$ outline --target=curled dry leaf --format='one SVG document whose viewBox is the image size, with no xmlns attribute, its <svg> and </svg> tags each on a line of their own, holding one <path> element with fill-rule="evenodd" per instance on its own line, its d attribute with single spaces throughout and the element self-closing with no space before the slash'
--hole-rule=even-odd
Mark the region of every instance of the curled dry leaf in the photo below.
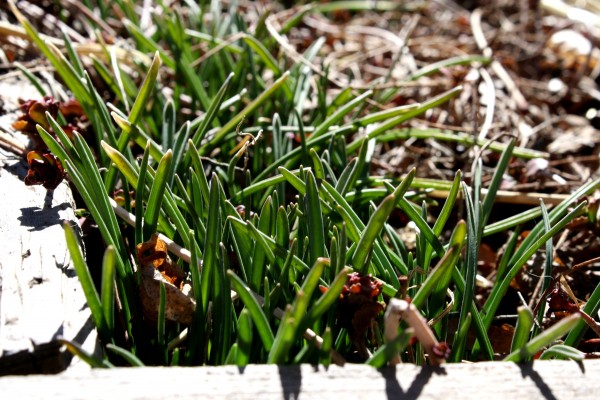
<svg viewBox="0 0 600 400">
<path fill-rule="evenodd" d="M 27 134 L 32 134 L 37 135 L 36 124 L 41 125 L 44 129 L 49 130 L 50 126 L 46 118 L 45 113 L 48 112 L 55 119 L 59 110 L 59 103 L 50 96 L 46 96 L 40 100 L 33 100 L 23 101 L 20 105 L 20 109 L 23 114 L 19 116 L 18 120 L 12 124 L 13 128 Z"/>
<path fill-rule="evenodd" d="M 38 150 L 45 150 L 46 146 L 38 133 L 36 126 L 39 125 L 52 134 L 54 133 L 46 117 L 46 111 L 53 119 L 57 119 L 60 111 L 65 122 L 62 128 L 68 136 L 72 138 L 75 131 L 79 132 L 86 138 L 88 121 L 81 105 L 77 100 L 73 99 L 64 102 L 60 102 L 49 96 L 45 96 L 43 99 L 22 101 L 19 108 L 22 113 L 12 125 L 13 129 L 20 131 L 28 136 L 32 143 L 32 148 Z"/>
<path fill-rule="evenodd" d="M 151 321 L 157 321 L 160 302 L 160 290 L 161 280 L 164 285 L 166 294 L 165 309 L 165 319 L 187 325 L 191 325 L 195 306 L 194 301 L 182 292 L 184 273 L 176 264 L 172 263 L 168 256 L 166 243 L 158 238 L 158 234 L 154 234 L 150 240 L 137 245 L 138 259 L 140 263 L 141 280 L 140 285 L 140 295 L 144 317 Z"/>
<path fill-rule="evenodd" d="M 45 114 L 47 112 L 54 118 L 56 118 L 59 110 L 59 103 L 50 96 L 47 96 L 40 100 L 34 100 L 22 101 L 20 105 L 20 110 L 22 113 L 12 125 L 13 129 L 20 131 L 30 137 L 32 148 L 40 150 L 46 149 L 45 144 L 39 135 L 36 126 L 38 124 L 48 131 L 50 127 Z"/>
<path fill-rule="evenodd" d="M 65 177 L 65 173 L 61 163 L 53 154 L 36 151 L 31 151 L 27 154 L 27 158 L 29 169 L 24 181 L 27 186 L 36 185 L 42 185 L 49 190 L 54 190 Z"/>
<path fill-rule="evenodd" d="M 148 320 L 157 321 L 160 301 L 160 283 L 163 282 L 166 290 L 165 318 L 168 320 L 181 323 L 187 325 L 191 324 L 195 308 L 195 304 L 191 298 L 187 296 L 179 289 L 164 279 L 163 275 L 156 270 L 151 263 L 141 266 L 141 273 L 140 294 L 142 302 L 142 308 L 144 315 Z"/>
<path fill-rule="evenodd" d="M 165 242 L 158 238 L 158 234 L 154 234 L 148 241 L 137 245 L 136 249 L 139 261 L 142 266 L 149 263 L 162 274 L 163 278 L 168 282 L 181 289 L 183 285 L 184 273 L 181 268 L 174 263 L 172 263 L 167 254 L 167 246 Z"/>
</svg>

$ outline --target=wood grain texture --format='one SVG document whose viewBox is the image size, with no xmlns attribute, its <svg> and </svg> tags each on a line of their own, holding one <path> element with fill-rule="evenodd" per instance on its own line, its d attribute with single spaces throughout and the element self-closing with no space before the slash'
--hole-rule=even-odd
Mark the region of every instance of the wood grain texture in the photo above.
<svg viewBox="0 0 600 400">
<path fill-rule="evenodd" d="M 598 399 L 600 360 L 590 360 L 579 364 L 568 361 L 542 361 L 524 365 L 500 362 L 486 362 L 474 364 L 453 364 L 435 368 L 405 365 L 378 370 L 362 365 L 331 366 L 327 368 L 308 365 L 294 366 L 253 365 L 241 369 L 233 366 L 193 368 L 151 368 L 92 370 L 85 373 L 66 372 L 55 376 L 0 377 L 0 392 L 3 398 L 20 398 L 49 400 L 78 398 L 95 399 L 137 398 L 152 399 L 283 399 L 380 399 L 384 398 L 423 399 Z"/>
<path fill-rule="evenodd" d="M 72 193 L 65 180 L 53 191 L 48 191 L 41 186 L 25 186 L 23 180 L 27 173 L 27 163 L 18 155 L 0 148 L 0 375 L 7 374 L 61 371 L 69 365 L 71 358 L 55 340 L 60 336 L 83 343 L 88 350 L 94 351 L 95 333 L 83 292 L 74 271 L 66 245 L 62 223 L 77 224 Z M 9 91 L 2 81 L 4 107 L 15 112 L 0 116 L 0 129 L 18 141 L 23 141 L 26 136 L 14 132 L 10 126 L 17 116 L 15 95 L 26 98 L 41 98 L 35 91 L 23 89 L 23 83 L 13 85 L 17 90 Z"/>
</svg>

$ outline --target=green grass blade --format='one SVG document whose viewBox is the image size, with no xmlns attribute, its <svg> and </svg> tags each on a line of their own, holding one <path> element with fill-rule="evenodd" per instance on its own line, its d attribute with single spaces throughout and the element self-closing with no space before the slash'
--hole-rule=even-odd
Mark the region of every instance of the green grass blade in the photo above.
<svg viewBox="0 0 600 400">
<path fill-rule="evenodd" d="M 408 79 L 412 81 L 417 80 L 422 77 L 430 75 L 439 71 L 442 69 L 457 65 L 464 65 L 474 63 L 479 63 L 486 64 L 490 62 L 490 58 L 482 55 L 466 55 L 464 56 L 460 56 L 447 59 L 434 63 L 428 65 L 414 72 Z"/>
<path fill-rule="evenodd" d="M 514 227 L 517 227 L 527 222 L 535 219 L 541 216 L 541 207 L 536 207 L 526 211 L 488 225 L 484 228 L 483 235 L 484 237 L 498 233 L 506 231 Z M 515 253 L 511 252 L 507 254 L 511 256 Z M 506 260 L 508 263 L 509 259 Z"/>
<path fill-rule="evenodd" d="M 600 284 L 596 286 L 596 287 L 588 299 L 588 300 L 582 310 L 589 315 L 596 315 L 600 307 Z M 565 340 L 565 345 L 574 346 L 578 344 L 586 330 L 588 329 L 588 325 L 584 321 L 580 321 L 575 327 L 569 334 Z"/>
<path fill-rule="evenodd" d="M 545 360 L 554 358 L 563 359 L 570 359 L 576 361 L 583 361 L 585 358 L 585 353 L 582 352 L 570 346 L 563 345 L 557 344 L 544 351 L 539 358 L 541 360 Z"/>
<path fill-rule="evenodd" d="M 188 236 L 190 239 L 191 262 L 189 266 L 191 274 L 192 284 L 196 306 L 190 331 L 189 348 L 187 352 L 187 357 L 190 362 L 202 362 L 205 350 L 204 346 L 206 333 L 207 323 L 202 303 L 202 291 L 201 278 L 202 270 L 201 259 L 202 255 L 193 231 L 190 231 Z"/>
<path fill-rule="evenodd" d="M 116 257 L 114 247 L 110 244 L 106 249 L 104 254 L 102 266 L 101 289 L 101 301 L 103 310 L 103 314 L 107 325 L 107 332 L 114 332 L 114 319 L 115 297 L 115 279 L 116 271 L 115 266 L 116 262 L 115 257 Z"/>
<path fill-rule="evenodd" d="M 131 366 L 136 367 L 145 367 L 144 363 L 136 356 L 127 350 L 118 346 L 111 344 L 107 344 L 106 349 L 120 356 L 128 362 Z"/>
<path fill-rule="evenodd" d="M 53 152 L 56 155 L 60 158 L 72 158 L 76 157 L 79 158 L 81 157 L 73 145 L 73 142 L 69 138 L 60 125 L 51 115 L 48 111 L 45 113 L 48 122 L 52 128 L 52 130 L 60 142 L 65 151 L 61 149 L 57 152 L 54 151 L 55 149 L 49 147 Z M 49 133 L 41 126 L 37 124 L 37 129 L 39 133 L 42 137 L 49 135 Z M 54 142 L 58 143 L 56 142 L 53 137 Z M 47 142 L 46 144 L 50 146 Z"/>
<path fill-rule="evenodd" d="M 214 350 L 211 348 L 211 360 L 214 360 L 215 364 L 219 365 L 223 364 L 227 356 L 227 351 L 233 342 L 232 337 L 232 320 L 234 317 L 231 296 L 230 284 L 227 282 L 226 273 L 228 266 L 228 255 L 224 244 L 219 242 L 220 258 L 214 276 L 214 297 L 212 311 L 212 336 L 211 341 L 214 345 Z"/>
<path fill-rule="evenodd" d="M 141 162 L 139 173 L 137 180 L 137 185 L 135 195 L 135 199 L 136 205 L 135 210 L 136 222 L 134 230 L 135 232 L 135 243 L 138 244 L 144 242 L 143 226 L 144 222 L 143 214 L 144 210 L 143 204 L 146 197 L 146 186 L 145 184 L 150 153 L 150 143 L 147 143 Z M 109 155 L 113 154 L 117 156 L 111 151 L 118 152 L 110 147 L 110 151 L 105 147 L 106 152 L 113 161 L 114 163 L 114 158 Z M 128 163 L 124 162 L 125 166 L 122 167 L 116 166 L 122 172 Z M 131 172 L 132 176 L 134 173 L 132 170 Z"/>
<path fill-rule="evenodd" d="M 444 248 L 442 244 L 431 228 L 416 209 L 406 200 L 406 199 L 402 198 L 397 202 L 400 207 L 417 226 L 420 230 L 420 234 L 424 236 L 428 243 L 430 243 L 439 257 L 443 256 L 444 252 Z"/>
<path fill-rule="evenodd" d="M 513 337 L 511 344 L 511 353 L 523 347 L 527 342 L 529 338 L 531 330 L 534 324 L 534 317 L 532 311 L 529 307 L 523 306 L 518 307 L 518 317 Z"/>
<path fill-rule="evenodd" d="M 110 368 L 115 367 L 108 361 L 103 359 L 99 359 L 92 354 L 83 349 L 83 347 L 77 343 L 68 340 L 64 338 L 59 338 L 58 341 L 66 346 L 68 351 L 78 357 L 89 365 L 93 368 Z"/>
<path fill-rule="evenodd" d="M 251 224 L 234 217 L 229 216 L 228 220 L 233 223 L 245 228 L 247 233 L 253 236 L 257 243 L 264 247 L 273 253 L 273 257 L 276 256 L 286 259 L 293 253 L 291 250 L 277 246 L 277 245 L 273 238 L 266 236 Z M 291 264 L 296 270 L 302 273 L 306 273 L 310 268 L 298 257 L 292 254 Z"/>
<path fill-rule="evenodd" d="M 235 362 L 238 367 L 245 367 L 250 361 L 253 336 L 253 327 L 251 315 L 248 309 L 243 308 L 238 319 L 238 331 L 237 344 L 238 348 Z"/>
<path fill-rule="evenodd" d="M 177 206 L 174 198 L 168 187 L 164 190 L 163 207 L 167 215 L 170 217 L 185 243 L 188 243 L 187 233 L 189 232 L 189 227 L 181 211 Z M 117 150 L 113 148 L 105 142 L 102 142 L 102 146 L 106 153 L 126 179 L 132 186 L 137 187 L 138 183 L 138 173 L 125 157 Z M 153 184 L 152 170 L 148 169 L 148 179 L 150 184 Z M 169 235 L 173 234 L 172 227 L 163 224 L 163 227 L 168 230 Z"/>
<path fill-rule="evenodd" d="M 229 187 L 234 190 L 240 186 L 236 182 L 236 170 L 238 162 L 245 156 L 248 149 L 248 143 L 245 143 L 231 158 L 228 165 L 227 170 L 227 183 Z"/>
<path fill-rule="evenodd" d="M 166 188 L 172 161 L 172 153 L 169 149 L 162 158 L 159 163 L 154 179 L 146 207 L 146 210 L 144 216 L 144 226 L 143 228 L 145 240 L 148 240 L 151 235 L 155 232 L 158 223 L 158 219 L 162 205 Z"/>
<path fill-rule="evenodd" d="M 96 134 L 96 142 L 98 149 L 100 143 L 101 137 L 105 131 L 106 135 L 106 139 L 113 145 L 117 146 L 116 133 L 116 129 L 113 124 L 110 114 L 106 105 L 98 92 L 95 88 L 88 73 L 84 72 L 85 81 L 93 101 L 90 107 L 93 112 L 91 113 L 92 117 L 88 117 L 92 122 L 94 127 L 99 130 Z M 89 109 L 90 108 L 86 108 L 86 116 Z"/>
<path fill-rule="evenodd" d="M 318 180 L 316 181 L 321 181 L 326 178 L 325 177 L 325 170 L 323 162 L 319 156 L 314 148 L 311 148 L 309 151 L 310 156 L 312 161 L 315 178 Z"/>
<path fill-rule="evenodd" d="M 359 119 L 355 123 L 361 126 L 366 126 L 372 124 L 402 115 L 411 110 L 417 109 L 421 104 L 410 104 L 408 105 L 404 105 L 391 108 L 377 112 L 369 114 L 366 116 Z"/>
<path fill-rule="evenodd" d="M 512 233 L 505 246 L 505 250 L 498 264 L 496 275 L 496 279 L 503 279 L 509 259 L 514 252 L 517 245 L 520 234 L 520 227 L 517 227 Z"/>
<path fill-rule="evenodd" d="M 138 187 L 138 182 L 139 174 L 129 160 L 119 151 L 106 142 L 102 141 L 101 144 L 103 149 L 106 153 L 112 162 L 126 179 L 132 187 Z M 147 143 L 143 148 L 149 147 L 149 143 Z"/>
<path fill-rule="evenodd" d="M 267 252 L 269 254 L 269 261 L 273 261 L 273 254 L 263 242 L 258 245 L 255 244 L 254 249 L 250 273 L 250 280 L 249 284 L 252 290 L 258 293 L 263 293 L 261 289 L 265 276 Z M 271 236 L 271 222 L 273 217 L 272 198 L 269 196 L 262 207 L 258 223 L 258 230 L 268 236 Z M 259 237 L 256 242 L 262 242 Z"/>
<path fill-rule="evenodd" d="M 308 137 L 307 143 L 312 143 L 318 138 L 330 129 L 330 127 L 337 123 L 352 110 L 363 103 L 366 99 L 372 95 L 373 91 L 367 91 L 352 100 L 341 107 L 334 113 L 318 126 L 315 129 L 309 139 Z"/>
<path fill-rule="evenodd" d="M 210 109 L 210 100 L 199 75 L 192 66 L 192 60 L 188 50 L 186 48 L 177 60 L 177 70 L 179 70 L 183 76 L 183 79 L 186 81 L 191 92 L 192 97 L 201 104 L 204 109 Z"/>
<path fill-rule="evenodd" d="M 306 313 L 313 294 L 318 286 L 321 277 L 326 266 L 329 266 L 329 259 L 325 258 L 318 258 L 306 276 L 300 290 L 304 296 L 300 296 L 292 303 L 292 317 L 299 323 Z"/>
<path fill-rule="evenodd" d="M 573 314 L 564 318 L 554 325 L 541 333 L 537 336 L 528 342 L 522 347 L 512 352 L 502 360 L 504 361 L 523 362 L 533 357 L 537 352 L 553 343 L 555 341 L 566 335 L 578 323 L 582 316 L 578 314 Z"/>
<path fill-rule="evenodd" d="M 483 202 L 482 207 L 481 225 L 485 226 L 491 213 L 492 207 L 497 193 L 503 180 L 503 176 L 510 160 L 515 146 L 515 140 L 511 139 L 508 145 L 502 153 L 496 167 L 486 195 Z"/>
<path fill-rule="evenodd" d="M 162 149 L 165 153 L 169 149 L 173 149 L 175 132 L 175 124 L 176 120 L 175 111 L 175 107 L 173 102 L 170 98 L 166 103 L 164 108 L 162 116 L 163 120 L 162 127 L 162 133 L 161 137 L 162 141 Z"/>
<path fill-rule="evenodd" d="M 373 245 L 376 239 L 380 234 L 391 213 L 395 208 L 396 203 L 401 199 L 408 189 L 417 171 L 413 168 L 398 187 L 394 191 L 394 193 L 386 197 L 371 217 L 361 236 L 351 263 L 357 271 L 365 275 L 369 267 L 366 262 L 368 255 L 373 250 Z"/>
<path fill-rule="evenodd" d="M 206 229 L 206 240 L 204 248 L 201 278 L 202 306 L 205 314 L 207 312 L 212 290 L 211 289 L 214 283 L 214 276 L 218 267 L 218 258 L 219 244 L 221 233 L 220 214 L 221 192 L 219 185 L 219 181 L 217 175 L 212 176 L 210 188 L 210 198 L 208 204 L 208 219 Z"/>
<path fill-rule="evenodd" d="M 319 363 L 327 368 L 331 362 L 331 352 L 333 344 L 333 334 L 331 328 L 327 326 L 322 336 L 323 340 L 322 345 L 319 352 Z"/>
<path fill-rule="evenodd" d="M 110 51 L 110 62 L 113 72 L 114 79 L 114 83 L 119 90 L 113 92 L 118 95 L 123 103 L 127 112 L 130 112 L 130 102 L 128 96 L 127 91 L 124 85 L 122 75 L 121 69 L 119 66 L 117 57 L 116 52 L 116 47 L 112 47 Z"/>
<path fill-rule="evenodd" d="M 280 76 L 281 72 L 279 67 L 277 61 L 265 47 L 262 43 L 252 36 L 248 35 L 244 35 L 243 39 L 261 59 L 265 65 L 268 69 L 272 70 L 275 76 Z"/>
<path fill-rule="evenodd" d="M 173 163 L 169 177 L 169 186 L 173 186 L 173 180 L 175 177 L 175 171 L 184 171 L 185 169 L 180 167 L 183 159 L 184 161 L 185 147 L 191 132 L 190 129 L 190 122 L 184 123 L 176 134 L 175 141 L 173 144 Z"/>
<path fill-rule="evenodd" d="M 202 197 L 205 204 L 208 204 L 209 198 L 210 197 L 209 192 L 210 192 L 207 177 L 206 179 L 206 174 L 200 155 L 198 151 L 191 140 L 188 141 L 189 148 L 188 153 L 191 154 L 193 167 L 196 174 L 201 191 Z"/>
<path fill-rule="evenodd" d="M 300 330 L 302 331 L 311 326 L 323 315 L 334 307 L 335 302 L 339 300 L 339 297 L 343 288 L 346 283 L 350 268 L 343 268 L 337 275 L 325 292 L 312 306 L 308 312 L 303 318 L 300 324 Z"/>
<path fill-rule="evenodd" d="M 166 290 L 165 285 L 163 280 L 160 280 L 159 301 L 159 305 L 157 323 L 157 339 L 161 360 L 164 364 L 167 362 L 166 351 L 165 330 L 165 326 L 166 294 Z"/>
<path fill-rule="evenodd" d="M 500 153 L 506 149 L 508 145 L 504 143 L 495 141 L 490 143 L 488 139 L 478 139 L 469 133 L 451 131 L 435 128 L 414 128 L 410 128 L 390 129 L 377 137 L 377 142 L 387 142 L 399 140 L 406 140 L 411 138 L 427 140 L 427 139 L 459 143 L 467 147 L 476 145 L 481 146 L 487 146 L 489 150 Z M 549 154 L 544 152 L 522 147 L 514 147 L 512 154 L 515 157 L 528 159 L 537 158 L 548 158 Z M 433 179 L 433 181 L 437 181 L 441 183 L 446 182 Z"/>
<path fill-rule="evenodd" d="M 318 258 L 326 256 L 324 225 L 323 217 L 317 184 L 315 177 L 312 173 L 312 171 L 307 171 L 306 178 L 305 212 L 308 220 L 309 250 L 309 255 L 308 264 L 314 264 Z"/>
<path fill-rule="evenodd" d="M 456 226 L 451 239 L 451 244 L 448 250 L 440 260 L 435 268 L 433 269 L 412 299 L 412 303 L 419 309 L 422 309 L 430 295 L 432 295 L 434 300 L 434 310 L 438 310 L 443 303 L 453 270 L 456 263 L 465 240 L 466 232 L 466 224 L 462 220 Z"/>
<path fill-rule="evenodd" d="M 42 82 L 27 68 L 22 64 L 18 62 L 14 62 L 13 65 L 23 73 L 23 74 L 28 80 L 36 89 L 41 96 L 46 96 L 47 93 L 43 86 Z"/>
<path fill-rule="evenodd" d="M 74 70 L 79 76 L 83 76 L 84 70 L 81 60 L 78 55 L 76 51 L 74 50 L 72 41 L 71 41 L 70 37 L 64 29 L 61 29 L 62 37 L 64 42 L 65 48 Z"/>
<path fill-rule="evenodd" d="M 297 323 L 291 315 L 291 306 L 288 305 L 282 318 L 280 324 L 277 334 L 274 340 L 273 345 L 267 359 L 267 363 L 272 364 L 282 364 L 286 362 L 289 357 L 289 351 L 296 338 L 296 327 Z M 303 293 L 299 291 L 297 298 L 302 297 Z"/>
<path fill-rule="evenodd" d="M 93 282 L 90 272 L 82 254 L 79 241 L 72 226 L 67 223 L 63 224 L 67 246 L 75 269 L 82 288 L 95 325 L 98 331 L 100 338 L 106 343 L 112 342 L 112 335 L 108 328 L 104 314 L 102 304 Z"/>
<path fill-rule="evenodd" d="M 146 76 L 145 77 L 140 88 L 137 96 L 129 114 L 128 121 L 133 125 L 137 124 L 149 100 L 155 85 L 161 63 L 160 53 L 156 52 L 154 58 Z"/>
<path fill-rule="evenodd" d="M 120 260 L 126 260 L 126 254 L 117 220 L 114 212 L 109 202 L 109 196 L 105 189 L 91 150 L 83 138 L 75 131 L 73 137 L 74 147 L 80 157 L 79 159 L 73 158 L 72 160 L 75 167 L 82 177 L 78 190 L 87 190 L 93 197 L 93 201 L 96 207 L 97 213 L 93 218 L 100 224 L 97 220 L 101 219 L 106 226 L 110 236 L 105 238 L 111 244 L 115 247 Z M 122 272 L 131 273 L 130 269 Z M 124 262 L 119 263 L 124 267 Z M 74 167 L 70 171 L 74 173 Z M 89 206 L 89 202 L 85 204 Z"/>
<path fill-rule="evenodd" d="M 284 247 L 289 246 L 290 238 L 290 227 L 289 222 L 286 211 L 284 206 L 280 206 L 277 212 L 276 229 L 276 241 L 279 246 Z"/>
<path fill-rule="evenodd" d="M 359 175 L 363 176 L 367 171 L 365 170 L 367 154 L 369 147 L 369 141 L 365 141 L 361 147 L 354 167 L 348 174 L 347 179 L 343 180 L 341 175 L 340 182 L 344 182 L 337 185 L 336 184 L 336 189 L 344 196 L 349 190 L 353 188 Z"/>
<path fill-rule="evenodd" d="M 335 187 L 340 194 L 345 195 L 355 181 L 354 176 L 357 176 L 358 172 L 357 158 L 353 158 L 344 169 L 341 174 Z"/>
<path fill-rule="evenodd" d="M 45 41 L 39 34 L 27 19 L 18 9 L 12 1 L 9 4 L 13 13 L 37 47 L 52 64 L 67 85 L 73 92 L 78 99 L 84 103 L 90 103 L 91 99 L 75 70 L 71 65 L 55 46 Z"/>
<path fill-rule="evenodd" d="M 227 92 L 234 76 L 231 72 L 217 93 L 214 97 L 202 120 L 200 124 L 192 136 L 192 141 L 195 147 L 199 147 L 207 132 L 208 128 L 211 124 L 215 117 L 217 112 L 221 106 L 224 96 Z"/>
<path fill-rule="evenodd" d="M 466 255 L 463 267 L 465 278 L 465 288 L 462 294 L 460 307 L 459 326 L 466 331 L 468 326 L 464 325 L 469 314 L 475 291 L 475 280 L 477 272 L 477 264 L 480 239 L 480 222 L 479 211 L 480 203 L 478 199 L 478 194 L 473 200 L 467 186 L 463 181 L 463 191 L 467 212 L 467 220 L 468 230 Z M 458 362 L 463 359 L 463 355 L 462 351 L 466 340 L 466 336 L 455 335 L 453 349 L 454 347 L 453 357 L 454 361 Z M 475 182 L 480 181 L 480 175 L 474 179 Z M 474 192 L 478 193 L 477 188 Z"/>
<path fill-rule="evenodd" d="M 360 239 L 360 234 L 365 228 L 364 224 L 343 196 L 338 193 L 333 186 L 326 181 L 322 181 L 322 192 L 327 201 L 335 205 L 338 213 L 345 219 L 348 236 L 351 240 L 358 243 Z M 380 239 L 376 238 L 374 243 L 373 262 L 377 268 L 387 272 L 391 286 L 397 289 L 399 288 L 399 283 L 397 275 L 384 249 L 384 245 Z M 409 269 L 405 266 L 400 266 L 401 273 L 407 274 Z M 400 184 L 395 190 L 401 188 Z M 401 264 L 402 261 L 398 259 Z"/>
<path fill-rule="evenodd" d="M 369 265 L 366 261 L 373 248 L 373 244 L 375 240 L 379 235 L 384 224 L 395 207 L 395 200 L 393 195 L 388 195 L 381 203 L 375 212 L 371 217 L 365 229 L 360 237 L 360 241 L 358 243 L 351 263 L 357 271 L 363 275 L 367 273 Z"/>
<path fill-rule="evenodd" d="M 576 217 L 584 213 L 585 201 L 576 207 L 563 218 L 559 221 L 548 231 L 526 249 L 522 252 L 516 252 L 521 256 L 512 265 L 511 263 L 504 279 L 495 285 L 482 311 L 485 325 L 488 328 L 497 309 L 511 282 L 535 251 L 555 234 L 561 230 L 571 221 Z M 520 245 L 523 247 L 524 243 Z"/>
<path fill-rule="evenodd" d="M 172 57 L 171 57 L 151 38 L 142 32 L 140 28 L 128 19 L 123 19 L 122 21 L 124 26 L 138 43 L 145 47 L 147 51 L 159 53 L 161 59 L 166 66 L 174 70 L 176 68 L 176 64 Z"/>
<path fill-rule="evenodd" d="M 290 350 L 299 335 L 303 333 L 300 329 L 300 323 L 305 316 L 314 292 L 318 285 L 324 270 L 325 266 L 329 264 L 329 260 L 324 258 L 319 258 L 310 270 L 297 293 L 289 311 L 287 311 L 282 319 L 278 332 L 268 357 L 268 363 L 281 363 L 285 362 L 289 355 Z"/>
<path fill-rule="evenodd" d="M 574 192 L 566 199 L 554 208 L 549 214 L 550 223 L 554 224 L 558 222 L 566 212 L 569 207 L 580 198 L 592 192 L 600 187 L 600 179 L 597 179 L 584 185 Z M 513 265 L 518 259 L 522 257 L 524 252 L 529 250 L 531 245 L 538 240 L 545 230 L 543 221 L 534 227 L 523 241 L 521 245 L 513 255 L 509 262 L 509 265 Z"/>
<path fill-rule="evenodd" d="M 544 268 L 542 279 L 542 285 L 539 293 L 546 293 L 552 281 L 552 276 L 554 257 L 553 241 L 551 237 L 545 244 L 546 246 Z M 537 320 L 537 325 L 533 332 L 532 337 L 536 336 L 538 332 L 537 327 L 541 326 L 544 317 L 546 305 L 546 299 L 542 297 L 539 300 Z M 542 210 L 543 221 L 546 232 L 551 229 L 548 213 L 544 203 L 540 199 L 540 206 Z"/>
<path fill-rule="evenodd" d="M 250 289 L 233 271 L 229 270 L 227 273 L 234 290 L 240 297 L 248 311 L 263 343 L 263 345 L 266 351 L 270 351 L 273 345 L 274 340 L 274 336 L 268 321 L 267 317 L 264 313 L 261 306 Z"/>
<path fill-rule="evenodd" d="M 309 156 L 308 151 L 309 148 L 317 148 L 330 142 L 335 136 L 357 131 L 352 127 L 341 127 L 341 128 L 333 130 L 310 142 L 302 140 L 304 130 L 299 130 L 301 141 L 300 146 L 292 150 L 279 159 L 274 161 L 263 169 L 255 178 L 255 182 L 259 182 L 267 177 L 267 175 L 284 164 L 289 164 L 291 165 L 301 158 L 303 165 L 308 165 Z"/>
<path fill-rule="evenodd" d="M 363 141 L 366 140 L 375 138 L 380 135 L 414 117 L 421 114 L 430 109 L 446 102 L 457 95 L 462 91 L 462 87 L 458 86 L 431 99 L 421 104 L 418 108 L 407 110 L 407 112 L 384 123 L 378 126 L 367 135 L 355 140 L 347 146 L 347 151 L 350 153 L 356 151 L 361 146 Z"/>
<path fill-rule="evenodd" d="M 467 232 L 467 227 L 465 222 L 461 220 L 456 225 L 450 238 L 448 250 L 444 256 L 438 263 L 434 270 L 430 272 L 429 276 L 417 292 L 412 301 L 418 308 L 424 305 L 429 293 L 432 293 L 429 302 L 429 310 L 432 314 L 432 317 L 441 312 L 444 307 L 447 290 L 450 284 L 454 267 L 456 264 L 461 251 L 464 245 Z"/>
<path fill-rule="evenodd" d="M 459 169 L 456 174 L 444 205 L 437 218 L 432 229 L 436 236 L 441 234 L 450 216 L 459 192 L 461 186 L 460 184 L 462 177 L 462 173 Z"/>
<path fill-rule="evenodd" d="M 149 140 L 151 144 L 151 156 L 155 159 L 160 159 L 164 154 L 160 145 L 156 142 L 146 133 L 141 130 L 139 126 L 130 122 L 124 117 L 113 111 L 111 115 L 114 121 L 122 131 L 122 132 L 117 144 L 117 148 L 121 151 L 126 151 L 129 140 L 132 140 L 141 147 L 144 147 Z"/>
<path fill-rule="evenodd" d="M 467 338 L 472 319 L 473 313 L 468 312 L 465 317 L 461 320 L 459 320 L 458 329 L 456 333 L 455 339 L 454 343 L 450 357 L 450 361 L 455 362 L 462 362 L 462 355 L 464 352 L 466 346 L 466 342 L 465 338 Z"/>
<path fill-rule="evenodd" d="M 396 338 L 382 346 L 380 346 L 366 362 L 366 364 L 376 368 L 382 368 L 394 357 L 404 350 L 408 345 L 410 340 L 414 335 L 414 331 L 411 329 L 407 329 L 400 332 Z"/>
</svg>

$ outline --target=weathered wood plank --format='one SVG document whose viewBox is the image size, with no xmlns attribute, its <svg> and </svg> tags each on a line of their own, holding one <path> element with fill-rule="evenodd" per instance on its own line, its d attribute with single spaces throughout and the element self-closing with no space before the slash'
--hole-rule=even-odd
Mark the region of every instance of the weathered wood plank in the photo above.
<svg viewBox="0 0 600 400">
<path fill-rule="evenodd" d="M 72 194 L 67 183 L 63 182 L 51 193 L 40 186 L 25 187 L 23 181 L 28 169 L 26 163 L 19 155 L 0 149 L 0 241 L 2 248 L 0 255 L 0 375 L 20 373 L 58 372 L 67 367 L 71 358 L 55 340 L 60 336 L 86 343 L 88 350 L 94 350 L 95 334 L 83 292 L 75 274 L 66 245 L 62 226 L 64 222 L 77 225 Z M 39 94 L 23 83 L 2 81 L 0 87 L 5 108 L 16 110 L 16 98 L 40 98 Z M 13 134 L 14 140 L 24 142 L 25 136 L 12 131 L 10 124 L 15 120 L 17 113 L 0 116 L 0 129 L 6 134 Z"/>
<path fill-rule="evenodd" d="M 0 392 L 3 398 L 54 399 L 84 398 L 88 399 L 127 398 L 162 399 L 168 398 L 233 399 L 379 399 L 384 398 L 459 399 L 598 399 L 600 360 L 589 360 L 579 364 L 568 361 L 551 362 L 543 361 L 525 365 L 499 362 L 486 362 L 474 364 L 451 364 L 436 368 L 421 368 L 410 364 L 378 370 L 362 365 L 332 366 L 328 368 L 307 365 L 293 366 L 252 365 L 242 369 L 233 366 L 194 368 L 152 368 L 93 370 L 83 373 L 66 372 L 55 376 L 0 377 Z"/>
</svg>

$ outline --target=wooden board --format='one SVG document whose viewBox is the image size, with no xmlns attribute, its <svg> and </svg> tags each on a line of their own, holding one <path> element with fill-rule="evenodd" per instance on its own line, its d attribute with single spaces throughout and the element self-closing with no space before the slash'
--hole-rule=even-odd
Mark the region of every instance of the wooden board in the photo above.
<svg viewBox="0 0 600 400">
<path fill-rule="evenodd" d="M 41 186 L 26 187 L 23 182 L 28 170 L 26 162 L 17 154 L 0 149 L 0 362 L 0 375 L 22 373 L 59 372 L 69 365 L 71 358 L 56 341 L 59 336 L 85 343 L 88 350 L 94 350 L 95 333 L 83 293 L 74 271 L 66 245 L 62 224 L 67 223 L 77 226 L 72 193 L 64 180 L 54 191 L 49 192 Z M 8 82 L 4 79 L 0 83 L 0 91 L 5 108 L 14 111 L 17 107 L 17 98 L 40 98 L 36 91 L 22 82 Z M 26 136 L 13 131 L 10 125 L 16 119 L 17 111 L 0 116 L 0 130 L 5 134 L 12 135 L 17 142 L 26 143 Z"/>
<path fill-rule="evenodd" d="M 500 362 L 488 362 L 473 364 L 451 364 L 436 368 L 422 368 L 412 365 L 405 365 L 379 370 L 363 365 L 332 366 L 328 368 L 307 365 L 295 366 L 253 365 L 241 369 L 234 366 L 194 368 L 141 368 L 94 370 L 83 373 L 66 372 L 55 376 L 0 377 L 0 392 L 3 398 L 58 399 L 83 398 L 87 399 L 128 398 L 161 399 L 265 399 L 385 399 L 529 399 L 598 399 L 600 360 L 590 360 L 579 364 L 569 361 L 541 361 L 526 365 Z"/>
</svg>

